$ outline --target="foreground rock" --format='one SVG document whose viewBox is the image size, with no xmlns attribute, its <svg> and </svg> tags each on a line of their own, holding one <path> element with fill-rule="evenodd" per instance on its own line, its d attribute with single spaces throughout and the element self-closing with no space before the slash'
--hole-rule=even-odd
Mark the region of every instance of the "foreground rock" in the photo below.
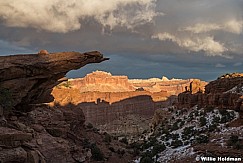
<svg viewBox="0 0 243 163">
<path fill-rule="evenodd" d="M 52 87 L 62 81 L 62 79 L 69 70 L 77 69 L 89 63 L 97 63 L 108 59 L 102 57 L 102 53 L 96 52 L 82 53 L 72 52 L 56 53 L 50 54 L 44 51 L 40 51 L 40 53 L 31 55 L 21 55 L 0 57 L 0 162 L 3 163 L 60 163 L 91 162 L 95 162 L 99 161 L 104 162 L 127 162 L 132 159 L 132 155 L 125 149 L 126 145 L 116 140 L 108 134 L 99 133 L 97 129 L 84 125 L 85 119 L 84 115 L 80 107 L 73 104 L 68 104 L 64 106 L 43 104 L 44 103 L 51 101 L 50 94 Z M 11 108 L 15 108 L 12 113 Z M 26 109 L 27 106 L 32 109 Z M 8 111 L 7 117 L 5 112 Z"/>
<path fill-rule="evenodd" d="M 50 95 L 52 88 L 56 85 L 60 83 L 67 72 L 71 70 L 78 69 L 89 63 L 98 63 L 107 60 L 100 52 L 95 51 L 93 52 L 82 53 L 76 52 L 48 53 L 43 53 L 28 55 L 20 55 L 4 56 L 0 56 L 0 88 L 8 91 L 7 93 L 11 94 L 11 104 L 17 108 L 22 111 L 25 109 L 25 105 L 49 102 L 53 100 Z"/>
<path fill-rule="evenodd" d="M 33 110 L 25 115 L 10 118 L 5 126 L 0 128 L 0 162 L 5 163 L 9 162 L 24 163 L 63 163 L 70 162 L 68 163 L 83 162 L 94 162 L 101 161 L 113 163 L 114 162 L 127 162 L 132 159 L 132 155 L 129 154 L 125 144 L 115 140 L 112 136 L 97 132 L 99 131 L 91 126 L 84 126 L 85 117 L 81 109 L 77 106 L 70 104 L 62 107 L 60 106 L 56 106 L 52 107 L 45 105 L 36 106 Z"/>
</svg>

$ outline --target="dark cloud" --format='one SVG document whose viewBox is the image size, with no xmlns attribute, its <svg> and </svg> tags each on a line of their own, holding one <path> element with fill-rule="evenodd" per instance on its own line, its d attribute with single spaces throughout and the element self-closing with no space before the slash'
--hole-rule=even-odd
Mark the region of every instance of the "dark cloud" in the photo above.
<svg viewBox="0 0 243 163">
<path fill-rule="evenodd" d="M 127 75 L 131 78 L 143 78 L 168 76 L 170 78 L 174 77 L 179 78 L 202 78 L 208 80 L 214 79 L 219 75 L 226 73 L 238 71 L 242 71 L 243 56 L 243 10 L 242 12 L 243 1 L 239 0 L 230 1 L 228 0 L 157 0 L 125 0 L 113 1 L 109 0 L 101 1 L 97 0 L 90 2 L 81 0 L 74 3 L 70 1 L 53 1 L 44 0 L 37 3 L 31 2 L 27 0 L 23 0 L 13 3 L 13 0 L 7 1 L 0 1 L 0 51 L 1 55 L 5 54 L 22 53 L 31 53 L 39 51 L 41 49 L 46 49 L 51 52 L 64 51 L 82 51 L 99 50 L 111 59 L 105 63 L 89 65 L 78 71 L 73 71 L 68 74 L 69 77 L 81 76 L 96 69 L 108 71 L 114 74 L 122 74 Z"/>
</svg>

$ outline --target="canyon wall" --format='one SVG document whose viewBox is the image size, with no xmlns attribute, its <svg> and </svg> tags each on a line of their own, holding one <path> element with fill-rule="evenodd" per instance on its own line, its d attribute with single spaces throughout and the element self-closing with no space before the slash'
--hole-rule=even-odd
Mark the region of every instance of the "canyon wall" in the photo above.
<svg viewBox="0 0 243 163">
<path fill-rule="evenodd" d="M 86 123 L 91 123 L 103 131 L 116 134 L 138 134 L 149 128 L 149 123 L 156 109 L 162 108 L 177 102 L 177 95 L 182 92 L 189 89 L 193 92 L 203 92 L 206 82 L 195 79 L 181 80 L 183 79 L 176 79 L 168 80 L 167 78 L 157 79 L 154 78 L 145 80 L 137 80 L 135 79 L 129 80 L 127 76 L 113 76 L 109 73 L 100 71 L 97 71 L 87 75 L 83 78 L 77 79 L 71 79 L 59 85 L 53 89 L 52 93 L 55 98 L 55 104 L 65 105 L 71 103 L 78 105 L 82 108 L 86 118 Z"/>
<path fill-rule="evenodd" d="M 178 100 L 178 106 L 181 107 L 191 107 L 195 105 L 199 105 L 199 107 L 216 107 L 224 109 L 232 109 L 238 111 L 242 114 L 243 110 L 243 74 L 241 73 L 232 73 L 234 74 L 230 74 L 219 77 L 218 79 L 209 83 L 205 88 L 205 93 L 200 92 L 196 93 L 194 93 L 187 91 L 180 94 L 179 93 Z"/>
</svg>

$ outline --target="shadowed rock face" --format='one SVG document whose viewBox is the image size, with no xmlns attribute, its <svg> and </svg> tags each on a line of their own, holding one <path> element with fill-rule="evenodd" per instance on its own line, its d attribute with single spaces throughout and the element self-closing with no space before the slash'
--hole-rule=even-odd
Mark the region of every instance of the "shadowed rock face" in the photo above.
<svg viewBox="0 0 243 163">
<path fill-rule="evenodd" d="M 104 58 L 100 52 L 94 51 L 81 54 L 83 53 L 75 52 L 65 52 L 46 54 L 44 55 L 40 54 L 22 55 L 0 56 L 0 88 L 4 89 L 8 89 L 12 96 L 13 100 L 13 105 L 17 108 L 22 110 L 25 105 L 50 102 L 54 99 L 50 94 L 53 87 L 61 82 L 66 73 L 71 70 L 78 69 L 90 63 L 99 63 L 103 61 L 108 60 L 108 58 Z"/>
<path fill-rule="evenodd" d="M 199 105 L 201 107 L 217 107 L 223 109 L 233 109 L 237 111 L 239 111 L 241 117 L 243 117 L 243 74 L 241 73 L 235 73 L 226 75 L 220 77 L 216 80 L 209 83 L 205 88 L 205 93 L 196 93 L 194 94 L 190 92 L 184 92 L 178 95 L 178 106 L 181 107 L 191 107 L 195 105 Z"/>
</svg>

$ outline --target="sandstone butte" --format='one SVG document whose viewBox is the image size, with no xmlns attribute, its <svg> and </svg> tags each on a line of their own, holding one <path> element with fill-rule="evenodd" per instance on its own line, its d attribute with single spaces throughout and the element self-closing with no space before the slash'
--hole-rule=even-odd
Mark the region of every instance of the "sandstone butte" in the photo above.
<svg viewBox="0 0 243 163">
<path fill-rule="evenodd" d="M 41 50 L 38 54 L 24 55 L 20 55 L 0 56 L 0 87 L 9 90 L 11 93 L 13 98 L 12 103 L 14 107 L 23 110 L 25 105 L 43 103 L 49 102 L 53 100 L 50 94 L 54 86 L 60 83 L 68 71 L 81 68 L 87 64 L 94 63 L 99 63 L 109 59 L 104 57 L 101 53 L 97 51 L 88 52 L 84 53 L 74 52 L 69 52 L 49 53 L 45 50 Z"/>
<path fill-rule="evenodd" d="M 55 101 L 63 105 L 70 103 L 78 104 L 84 102 L 95 102 L 99 99 L 111 103 L 118 102 L 125 99 L 142 95 L 147 95 L 152 97 L 153 101 L 166 101 L 169 97 L 176 96 L 180 93 L 184 92 L 186 89 L 190 90 L 194 93 L 200 91 L 204 92 L 204 88 L 207 83 L 198 79 L 173 79 L 169 80 L 165 77 L 162 77 L 162 79 L 157 78 L 145 79 L 130 79 L 126 76 L 114 76 L 110 73 L 101 71 L 96 71 L 86 75 L 84 78 L 73 79 L 69 79 L 66 83 L 63 83 L 58 86 L 54 88 L 52 93 L 55 98 Z M 66 86 L 67 83 L 69 87 Z"/>
<path fill-rule="evenodd" d="M 64 106 L 71 103 L 78 105 L 82 108 L 86 119 L 86 123 L 91 123 L 102 131 L 120 135 L 124 134 L 128 135 L 141 134 L 144 130 L 149 129 L 149 123 L 153 116 L 156 109 L 162 108 L 177 102 L 177 96 L 178 94 L 187 90 L 195 93 L 199 91 L 203 92 L 204 88 L 207 83 L 198 79 L 175 79 L 169 80 L 165 77 L 148 79 L 130 79 L 126 76 L 114 76 L 110 73 L 101 71 L 95 71 L 95 72 L 88 74 L 83 78 L 75 79 L 70 79 L 53 88 L 52 95 L 54 96 L 55 100 L 54 104 L 58 104 Z"/>
</svg>

